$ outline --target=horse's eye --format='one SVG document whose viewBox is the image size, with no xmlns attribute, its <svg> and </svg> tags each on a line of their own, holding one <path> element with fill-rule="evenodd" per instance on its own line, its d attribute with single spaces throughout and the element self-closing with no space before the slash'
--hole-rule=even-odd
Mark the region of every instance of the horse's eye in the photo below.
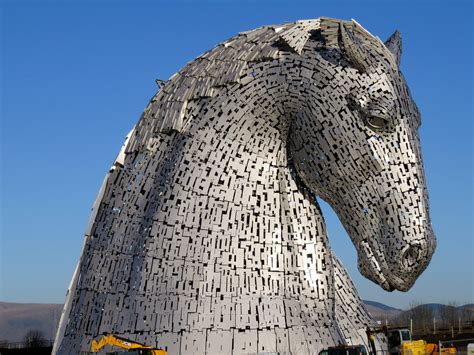
<svg viewBox="0 0 474 355">
<path fill-rule="evenodd" d="M 368 126 L 373 129 L 378 130 L 385 128 L 388 124 L 388 120 L 382 117 L 374 115 L 371 115 L 366 118 L 366 119 Z"/>
</svg>

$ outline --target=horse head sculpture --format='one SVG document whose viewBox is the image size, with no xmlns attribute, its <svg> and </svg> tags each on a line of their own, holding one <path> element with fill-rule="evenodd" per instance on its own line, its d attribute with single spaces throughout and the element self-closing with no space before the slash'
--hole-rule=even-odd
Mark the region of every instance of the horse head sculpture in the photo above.
<svg viewBox="0 0 474 355">
<path fill-rule="evenodd" d="M 310 77 L 305 75 L 299 86 L 304 88 L 309 95 L 303 96 L 300 110 L 294 114 L 289 143 L 292 158 L 299 176 L 307 186 L 331 205 L 344 225 L 358 251 L 359 267 L 362 274 L 380 285 L 386 290 L 408 290 L 428 264 L 435 247 L 435 240 L 430 221 L 425 181 L 417 131 L 420 124 L 419 112 L 399 68 L 401 49 L 401 39 L 398 30 L 383 44 L 354 21 L 350 23 L 338 23 L 337 51 L 329 51 L 327 46 L 320 48 L 316 43 L 314 52 L 306 50 L 305 54 L 313 58 L 321 55 L 334 70 L 334 75 L 330 76 L 314 67 Z"/>
<path fill-rule="evenodd" d="M 420 117 L 399 68 L 401 43 L 398 31 L 384 43 L 354 22 L 323 18 L 267 27 L 239 34 L 195 59 L 167 81 L 159 81 L 160 91 L 154 96 L 130 134 L 100 190 L 86 234 L 82 256 L 72 280 L 52 353 L 70 354 L 90 350 L 92 340 L 102 334 L 110 334 L 179 354 L 272 353 L 313 354 L 331 345 L 367 343 L 365 328 L 375 323 L 365 309 L 350 278 L 329 247 L 324 220 L 317 202 L 317 195 L 333 206 L 358 251 L 360 272 L 387 290 L 408 290 L 427 265 L 436 245 L 430 222 L 418 131 Z"/>
</svg>

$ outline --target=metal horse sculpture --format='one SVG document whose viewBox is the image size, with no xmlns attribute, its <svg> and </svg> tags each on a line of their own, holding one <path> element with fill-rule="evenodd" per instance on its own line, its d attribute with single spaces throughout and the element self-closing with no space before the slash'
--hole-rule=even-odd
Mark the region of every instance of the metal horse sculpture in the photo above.
<svg viewBox="0 0 474 355">
<path fill-rule="evenodd" d="M 167 350 L 170 354 L 315 353 L 328 345 L 366 343 L 365 327 L 373 323 L 345 270 L 331 252 L 316 195 L 328 202 L 335 210 L 357 249 L 360 272 L 387 290 L 408 290 L 426 267 L 436 246 L 430 222 L 424 176 L 417 131 L 421 120 L 399 68 L 401 49 L 398 31 L 383 43 L 354 22 L 322 18 L 275 26 L 268 26 L 240 34 L 194 60 L 167 81 L 149 103 L 105 180 L 94 207 L 79 265 L 73 277 L 53 352 L 67 354 L 89 351 L 91 341 L 105 332 Z"/>
</svg>

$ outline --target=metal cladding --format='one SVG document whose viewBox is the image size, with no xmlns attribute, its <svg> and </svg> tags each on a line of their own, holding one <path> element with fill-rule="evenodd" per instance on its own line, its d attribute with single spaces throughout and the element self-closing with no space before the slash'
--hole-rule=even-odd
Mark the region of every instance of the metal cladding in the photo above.
<svg viewBox="0 0 474 355">
<path fill-rule="evenodd" d="M 260 28 L 241 33 L 195 59 L 167 81 L 159 81 L 160 87 L 130 135 L 100 190 L 86 235 L 81 260 L 72 280 L 53 352 L 65 355 L 90 350 L 91 341 L 103 334 L 113 334 L 177 354 L 242 354 L 247 353 L 316 354 L 323 348 L 343 343 L 366 344 L 365 327 L 373 323 L 348 275 L 329 247 L 325 224 L 315 196 L 323 198 L 335 209 L 357 249 L 360 272 L 387 290 L 408 290 L 427 265 L 436 245 L 431 227 L 418 134 L 420 116 L 399 69 L 401 38 L 397 31 L 385 44 L 354 22 L 323 18 Z"/>
</svg>

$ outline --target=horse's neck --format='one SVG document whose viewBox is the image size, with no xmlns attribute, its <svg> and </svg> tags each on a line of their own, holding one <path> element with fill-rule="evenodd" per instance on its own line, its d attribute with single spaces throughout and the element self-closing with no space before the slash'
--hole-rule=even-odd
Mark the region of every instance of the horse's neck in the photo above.
<svg viewBox="0 0 474 355">
<path fill-rule="evenodd" d="M 327 242 L 324 222 L 313 196 L 297 184 L 288 167 L 286 152 L 286 129 L 277 104 L 257 95 L 249 95 L 247 88 L 240 88 L 241 92 L 222 92 L 221 96 L 209 101 L 188 105 L 188 113 L 197 117 L 187 129 L 185 134 L 177 135 L 168 154 L 170 168 L 163 177 L 168 182 L 158 198 L 161 203 L 154 216 L 154 220 L 169 225 L 179 225 L 175 232 L 187 231 L 199 235 L 206 232 L 212 255 L 204 257 L 205 265 L 211 265 L 213 270 L 222 263 L 234 270 L 262 270 L 266 272 L 280 272 L 281 282 L 278 286 L 267 284 L 262 287 L 265 291 L 298 299 L 303 295 L 322 301 L 332 297 L 331 270 L 332 261 Z M 288 281 L 284 282 L 284 274 L 288 274 Z M 288 284 L 289 280 L 294 283 L 294 287 Z M 250 289 L 241 292 L 255 292 Z"/>
</svg>

